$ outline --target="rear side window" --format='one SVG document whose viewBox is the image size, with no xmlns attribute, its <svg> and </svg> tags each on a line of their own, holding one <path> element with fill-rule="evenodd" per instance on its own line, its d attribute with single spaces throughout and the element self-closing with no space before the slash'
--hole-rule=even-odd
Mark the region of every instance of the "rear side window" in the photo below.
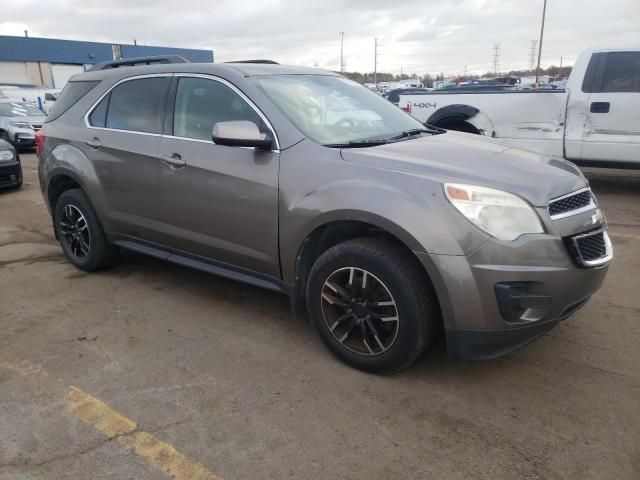
<svg viewBox="0 0 640 480">
<path fill-rule="evenodd" d="M 106 114 L 106 120 L 104 124 L 107 128 L 140 132 L 149 133 L 162 133 L 162 128 L 165 98 L 170 79 L 169 77 L 154 77 L 127 81 L 115 87 L 111 92 L 92 113 L 91 117 L 92 125 L 100 127 L 103 117 L 102 108 Z M 94 112 L 96 124 L 92 122 Z"/>
<path fill-rule="evenodd" d="M 47 117 L 47 122 L 51 122 L 59 117 L 63 114 L 97 85 L 100 81 L 74 81 L 68 83 L 61 92 L 50 111 Z"/>
<path fill-rule="evenodd" d="M 102 99 L 98 105 L 93 110 L 89 117 L 89 122 L 92 126 L 99 127 L 105 127 L 106 123 L 106 119 L 107 111 L 110 97 L 110 93 Z"/>
<path fill-rule="evenodd" d="M 640 52 L 616 52 L 607 54 L 601 91 L 604 92 L 640 92 Z"/>
</svg>

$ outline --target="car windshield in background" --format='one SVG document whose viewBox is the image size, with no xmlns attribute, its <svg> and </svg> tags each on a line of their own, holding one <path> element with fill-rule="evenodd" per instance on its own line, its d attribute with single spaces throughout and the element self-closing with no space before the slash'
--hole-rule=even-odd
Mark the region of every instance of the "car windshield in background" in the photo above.
<svg viewBox="0 0 640 480">
<path fill-rule="evenodd" d="M 0 103 L 0 116 L 9 117 L 41 116 L 46 116 L 43 112 L 36 107 L 32 105 L 27 103 L 12 102 L 10 103 Z"/>
<path fill-rule="evenodd" d="M 375 93 L 352 81 L 339 76 L 309 75 L 270 75 L 254 77 L 254 82 L 306 137 L 317 143 L 330 146 L 366 146 L 409 137 L 403 132 L 420 132 L 426 127 Z"/>
</svg>

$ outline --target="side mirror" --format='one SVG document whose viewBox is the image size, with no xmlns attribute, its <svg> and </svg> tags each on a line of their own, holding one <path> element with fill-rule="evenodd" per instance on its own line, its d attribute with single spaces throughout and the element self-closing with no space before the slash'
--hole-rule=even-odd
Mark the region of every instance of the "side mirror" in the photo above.
<svg viewBox="0 0 640 480">
<path fill-rule="evenodd" d="M 250 121 L 227 121 L 214 124 L 212 132 L 212 139 L 215 144 L 228 146 L 243 147 L 251 147 L 262 150 L 271 150 L 273 146 L 273 139 L 267 134 L 261 134 L 256 124 Z"/>
</svg>

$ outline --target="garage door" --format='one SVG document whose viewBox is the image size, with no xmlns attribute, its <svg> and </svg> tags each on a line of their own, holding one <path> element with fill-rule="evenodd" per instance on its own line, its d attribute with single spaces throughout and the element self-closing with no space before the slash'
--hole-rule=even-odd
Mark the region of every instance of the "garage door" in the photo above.
<svg viewBox="0 0 640 480">
<path fill-rule="evenodd" d="M 56 64 L 52 64 L 51 68 L 54 85 L 54 87 L 59 89 L 64 87 L 68 81 L 70 77 L 80 73 L 84 73 L 84 69 L 82 65 Z"/>
<path fill-rule="evenodd" d="M 32 83 L 28 73 L 26 62 L 0 62 L 0 83 L 7 83 L 28 84 Z"/>
</svg>

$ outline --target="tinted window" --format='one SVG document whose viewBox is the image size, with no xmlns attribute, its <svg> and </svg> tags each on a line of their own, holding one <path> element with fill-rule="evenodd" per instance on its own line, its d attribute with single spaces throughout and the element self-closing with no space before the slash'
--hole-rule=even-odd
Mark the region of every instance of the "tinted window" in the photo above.
<svg viewBox="0 0 640 480">
<path fill-rule="evenodd" d="M 640 92 L 640 52 L 615 52 L 607 55 L 601 92 Z"/>
<path fill-rule="evenodd" d="M 92 126 L 101 127 L 105 127 L 106 123 L 106 118 L 109 101 L 110 95 L 106 95 L 101 101 L 98 105 L 92 112 L 89 118 L 89 122 Z"/>
<path fill-rule="evenodd" d="M 47 117 L 47 122 L 57 119 L 99 83 L 99 81 L 76 81 L 67 83 L 55 103 L 52 107 Z"/>
<path fill-rule="evenodd" d="M 115 87 L 110 94 L 106 122 L 106 127 L 116 129 L 150 133 L 161 133 L 162 127 L 165 94 L 169 81 L 169 77 L 155 77 L 127 81 Z"/>
<path fill-rule="evenodd" d="M 189 138 L 205 140 L 211 140 L 214 123 L 225 121 L 247 120 L 255 123 L 262 132 L 266 132 L 266 127 L 259 116 L 249 104 L 230 88 L 217 81 L 199 78 L 179 78 L 175 105 L 174 122 L 173 127 L 175 136 Z"/>
</svg>

